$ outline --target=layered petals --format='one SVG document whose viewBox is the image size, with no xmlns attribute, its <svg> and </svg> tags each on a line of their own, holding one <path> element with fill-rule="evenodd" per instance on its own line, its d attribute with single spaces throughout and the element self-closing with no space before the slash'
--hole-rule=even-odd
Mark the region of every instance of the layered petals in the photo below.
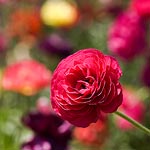
<svg viewBox="0 0 150 150">
<path fill-rule="evenodd" d="M 120 83 L 118 81 L 122 74 L 122 72 L 116 60 L 110 56 L 106 56 L 98 50 L 91 48 L 87 49 L 81 50 L 61 61 L 55 71 L 54 71 L 51 83 L 51 97 L 52 105 L 57 114 L 64 119 L 77 126 L 85 127 L 89 125 L 90 123 L 95 122 L 101 117 L 101 111 L 108 113 L 111 113 L 117 110 L 117 109 L 122 102 L 122 89 Z"/>
</svg>

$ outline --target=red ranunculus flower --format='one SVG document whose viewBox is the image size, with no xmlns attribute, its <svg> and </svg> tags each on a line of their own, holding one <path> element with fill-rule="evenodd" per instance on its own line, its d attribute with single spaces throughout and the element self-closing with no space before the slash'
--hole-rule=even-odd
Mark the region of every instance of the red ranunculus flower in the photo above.
<svg viewBox="0 0 150 150">
<path fill-rule="evenodd" d="M 7 66 L 4 72 L 2 80 L 2 87 L 6 90 L 8 90 L 18 92 L 29 96 L 35 94 L 40 90 L 45 87 L 49 86 L 51 77 L 51 72 L 42 64 L 34 60 L 24 60 Z"/>
<path fill-rule="evenodd" d="M 103 55 L 100 51 L 93 48 L 81 50 L 61 61 L 60 63 L 54 72 L 51 83 L 51 95 L 52 105 L 57 114 L 61 116 L 64 119 L 77 126 L 83 127 L 87 127 L 91 122 L 96 122 L 101 115 L 101 111 L 107 113 L 111 113 L 117 110 L 117 108 L 121 105 L 122 101 L 122 89 L 120 84 L 118 80 L 122 74 L 122 72 L 116 60 L 112 57 Z"/>
</svg>

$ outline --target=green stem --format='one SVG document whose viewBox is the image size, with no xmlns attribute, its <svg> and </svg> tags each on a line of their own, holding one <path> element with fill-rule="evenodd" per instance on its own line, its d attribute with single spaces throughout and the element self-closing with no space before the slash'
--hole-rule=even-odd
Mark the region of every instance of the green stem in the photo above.
<svg viewBox="0 0 150 150">
<path fill-rule="evenodd" d="M 126 115 L 121 112 L 117 111 L 113 113 L 115 113 L 115 114 L 123 118 L 129 122 L 136 127 L 142 130 L 148 134 L 149 136 L 150 134 L 150 129 L 147 128 L 133 119 Z"/>
</svg>

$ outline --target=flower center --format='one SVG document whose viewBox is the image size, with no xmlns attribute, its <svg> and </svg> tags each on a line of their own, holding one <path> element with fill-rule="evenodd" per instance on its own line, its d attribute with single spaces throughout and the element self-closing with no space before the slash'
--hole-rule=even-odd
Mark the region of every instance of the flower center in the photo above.
<svg viewBox="0 0 150 150">
<path fill-rule="evenodd" d="M 92 85 L 94 81 L 92 77 L 87 77 L 83 80 L 78 80 L 75 88 L 82 94 L 83 94 L 91 89 Z"/>
</svg>

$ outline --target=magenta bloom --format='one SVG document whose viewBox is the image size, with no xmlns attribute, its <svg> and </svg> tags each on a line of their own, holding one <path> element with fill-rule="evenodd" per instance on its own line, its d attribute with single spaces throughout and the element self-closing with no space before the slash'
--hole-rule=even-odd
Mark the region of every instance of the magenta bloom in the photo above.
<svg viewBox="0 0 150 150">
<path fill-rule="evenodd" d="M 145 109 L 144 104 L 138 96 L 131 90 L 123 88 L 123 102 L 121 106 L 119 107 L 121 111 L 130 117 L 136 120 L 136 121 L 141 122 L 144 116 Z M 118 117 L 116 119 L 116 123 L 119 128 L 125 130 L 131 129 L 133 128 L 132 124 L 129 123 L 129 122 L 122 118 Z"/>
<path fill-rule="evenodd" d="M 148 61 L 146 65 L 144 67 L 142 74 L 142 81 L 145 86 L 150 87 L 150 62 Z"/>
<path fill-rule="evenodd" d="M 140 16 L 145 17 L 150 17 L 150 0 L 132 0 L 130 6 L 132 7 L 130 8 L 137 12 Z"/>
<path fill-rule="evenodd" d="M 109 30 L 108 35 L 108 46 L 110 51 L 115 54 L 119 56 L 125 60 L 130 60 L 134 58 L 136 56 L 142 53 L 143 53 L 144 50 L 146 46 L 146 30 L 145 25 L 141 17 L 134 12 L 132 12 L 128 11 L 130 12 L 125 12 L 118 16 L 118 17 L 112 25 Z"/>
<path fill-rule="evenodd" d="M 77 126 L 83 127 L 87 127 L 90 123 L 95 122 L 99 119 L 101 115 L 101 111 L 107 113 L 111 113 L 117 110 L 117 108 L 121 105 L 122 101 L 122 89 L 120 84 L 118 80 L 122 74 L 122 72 L 116 60 L 110 56 L 106 56 L 98 50 L 92 48 L 81 50 L 68 57 L 60 62 L 53 74 L 51 85 L 51 96 L 52 106 L 58 115 L 64 119 Z"/>
</svg>

